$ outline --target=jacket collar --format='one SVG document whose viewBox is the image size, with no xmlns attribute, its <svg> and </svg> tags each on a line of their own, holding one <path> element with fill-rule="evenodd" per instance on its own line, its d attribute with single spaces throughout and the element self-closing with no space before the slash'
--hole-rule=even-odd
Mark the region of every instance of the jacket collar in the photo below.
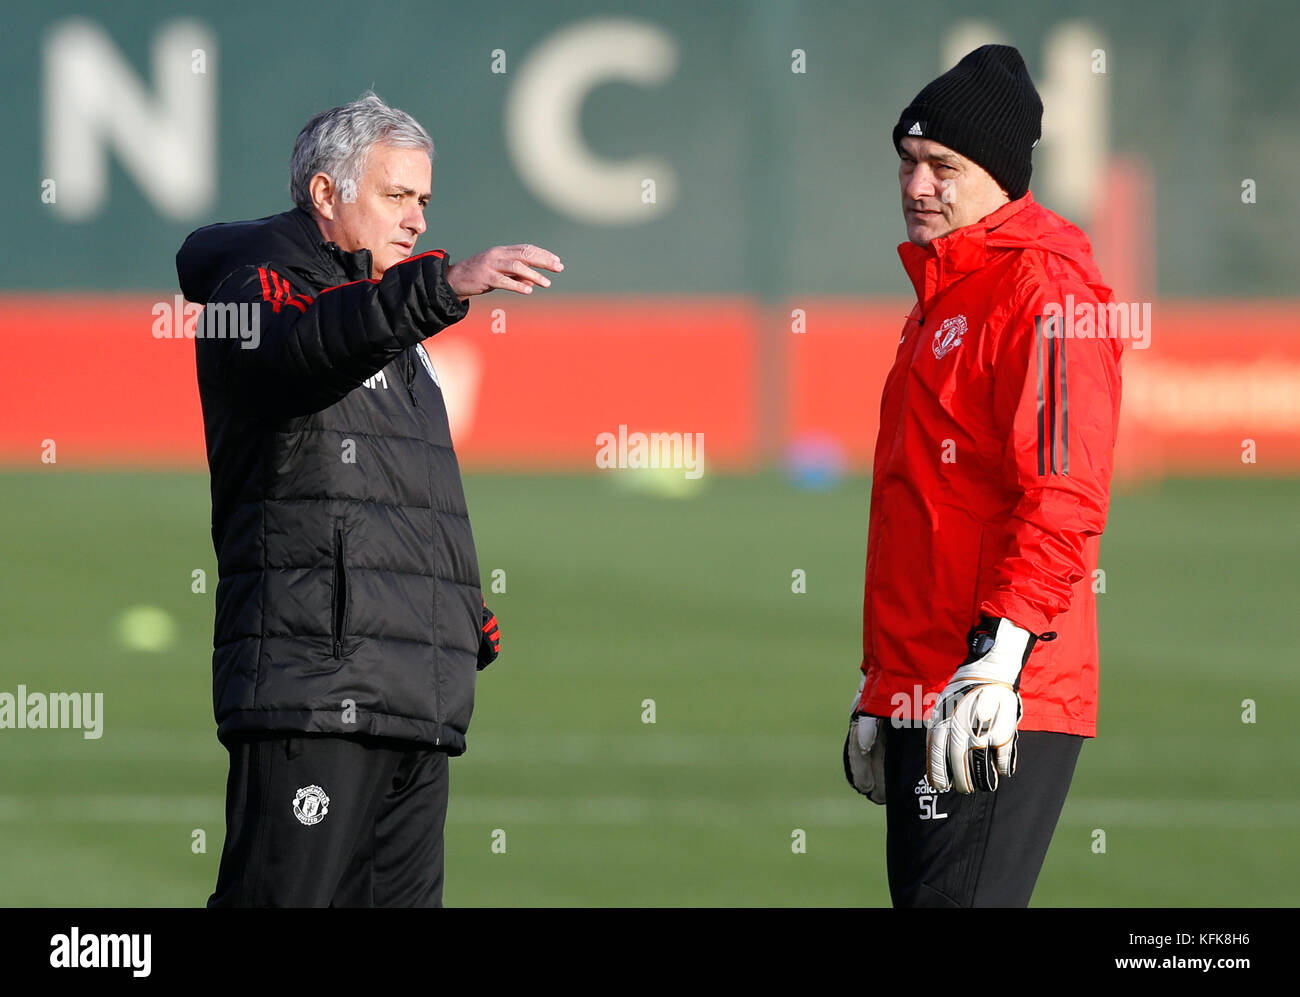
<svg viewBox="0 0 1300 997">
<path fill-rule="evenodd" d="M 979 221 L 962 227 L 934 240 L 925 248 L 909 242 L 900 244 L 897 252 L 912 283 L 923 312 L 927 310 L 931 300 L 955 281 L 983 266 L 988 256 L 988 235 L 1026 208 L 1036 204 L 1031 192 L 1002 206 Z"/>
<path fill-rule="evenodd" d="M 370 250 L 364 249 L 353 252 L 344 251 L 336 243 L 325 241 L 314 217 L 300 206 L 295 206 L 288 214 L 298 224 L 324 266 L 336 271 L 341 271 L 347 280 L 357 280 L 370 279 L 372 272 L 372 255 Z"/>
</svg>

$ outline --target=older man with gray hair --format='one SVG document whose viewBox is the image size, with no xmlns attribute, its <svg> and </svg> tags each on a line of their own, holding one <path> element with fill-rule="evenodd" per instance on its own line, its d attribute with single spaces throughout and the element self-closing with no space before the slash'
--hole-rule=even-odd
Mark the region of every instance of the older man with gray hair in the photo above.
<svg viewBox="0 0 1300 997">
<path fill-rule="evenodd" d="M 441 248 L 415 253 L 431 194 L 433 142 L 415 119 L 370 93 L 313 117 L 298 135 L 290 164 L 293 210 L 253 221 L 212 225 L 190 234 L 176 257 L 180 286 L 188 299 L 205 305 L 194 339 L 211 481 L 213 541 L 218 561 L 213 664 L 216 732 L 230 755 L 225 840 L 212 906 L 441 906 L 449 757 L 464 753 L 477 673 L 497 656 L 500 631 L 483 600 L 473 538 L 438 375 L 421 343 L 464 317 L 471 297 L 501 288 L 528 295 L 564 267 L 554 254 L 533 245 L 499 246 L 453 264 Z M 234 313 L 240 335 L 223 335 L 216 327 Z"/>
</svg>

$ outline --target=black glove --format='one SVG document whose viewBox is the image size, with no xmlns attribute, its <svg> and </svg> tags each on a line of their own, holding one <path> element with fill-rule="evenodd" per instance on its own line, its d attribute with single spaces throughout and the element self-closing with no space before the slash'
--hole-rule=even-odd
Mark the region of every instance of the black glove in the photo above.
<svg viewBox="0 0 1300 997">
<path fill-rule="evenodd" d="M 492 611 L 488 609 L 484 603 L 482 610 L 482 624 L 477 669 L 481 671 L 497 659 L 500 649 L 500 634 L 498 621 Z"/>
</svg>

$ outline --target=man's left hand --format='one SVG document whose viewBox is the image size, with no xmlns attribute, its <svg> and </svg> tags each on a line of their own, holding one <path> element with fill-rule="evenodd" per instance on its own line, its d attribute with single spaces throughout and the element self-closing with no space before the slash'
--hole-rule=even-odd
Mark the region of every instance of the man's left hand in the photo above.
<svg viewBox="0 0 1300 997">
<path fill-rule="evenodd" d="M 480 671 L 496 660 L 500 650 L 500 633 L 498 621 L 493 613 L 484 603 L 482 610 L 482 623 L 477 668 Z"/>
<path fill-rule="evenodd" d="M 853 788 L 870 799 L 874 803 L 882 805 L 886 802 L 886 786 L 884 772 L 884 720 L 864 713 L 860 708 L 860 702 L 866 679 L 864 674 L 853 699 L 849 729 L 845 742 L 842 755 L 846 779 Z"/>
<path fill-rule="evenodd" d="M 1018 690 L 1020 674 L 1037 638 L 1008 619 L 985 617 L 968 634 L 969 656 L 953 675 L 926 722 L 928 781 L 938 793 L 954 788 L 962 794 L 997 790 L 999 775 L 1010 778 L 1016 769 L 1018 725 L 1023 710 Z"/>
</svg>

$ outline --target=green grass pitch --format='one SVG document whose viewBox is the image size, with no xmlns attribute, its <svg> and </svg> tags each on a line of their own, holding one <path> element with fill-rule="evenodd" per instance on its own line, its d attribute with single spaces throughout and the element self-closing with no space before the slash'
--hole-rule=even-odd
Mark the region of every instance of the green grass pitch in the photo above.
<svg viewBox="0 0 1300 997">
<path fill-rule="evenodd" d="M 469 475 L 466 482 L 485 584 L 502 569 L 507 591 L 487 596 L 502 625 L 502 658 L 481 676 L 469 752 L 452 763 L 445 902 L 450 905 L 887 905 L 883 813 L 845 785 L 839 755 L 857 674 L 868 481 L 852 478 L 825 492 L 799 491 L 779 475 L 707 476 L 692 497 L 663 497 L 615 487 L 616 472 L 584 476 Z M 1279 906 L 1300 904 L 1300 679 L 1300 521 L 1294 480 L 1177 480 L 1115 496 L 1102 554 L 1107 589 L 1099 598 L 1103 654 L 1100 736 L 1086 746 L 1033 902 L 1045 906 Z M 0 474 L 0 607 L 0 690 L 103 691 L 104 736 L 90 741 L 74 730 L 0 730 L 0 905 L 199 906 L 212 890 L 222 841 L 225 761 L 210 713 L 210 646 L 215 572 L 204 474 L 74 473 L 53 469 Z M 162 608 L 177 624 L 174 640 L 161 650 L 130 650 L 115 630 L 121 612 L 140 605 Z M 194 569 L 207 571 L 207 594 L 190 592 Z M 791 591 L 794 571 L 806 572 L 806 593 Z M 1242 723 L 1243 700 L 1255 702 L 1255 723 Z M 644 701 L 654 700 L 655 724 L 643 723 Z M 806 852 L 792 850 L 796 830 L 804 832 Z M 1105 831 L 1105 853 L 1094 851 L 1095 831 Z"/>
</svg>

